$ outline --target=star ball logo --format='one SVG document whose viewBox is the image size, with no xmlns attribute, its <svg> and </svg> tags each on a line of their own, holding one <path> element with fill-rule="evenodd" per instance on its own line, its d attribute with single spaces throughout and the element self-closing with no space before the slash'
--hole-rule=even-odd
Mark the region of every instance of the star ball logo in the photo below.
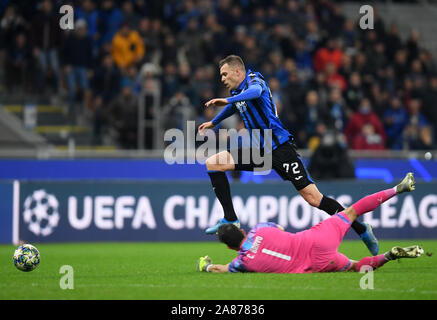
<svg viewBox="0 0 437 320">
<path fill-rule="evenodd" d="M 35 191 L 25 199 L 24 204 L 23 219 L 24 223 L 28 225 L 29 230 L 36 235 L 45 237 L 51 234 L 58 225 L 60 217 L 58 210 L 59 204 L 55 196 L 46 192 L 47 191 L 41 189 Z"/>
</svg>

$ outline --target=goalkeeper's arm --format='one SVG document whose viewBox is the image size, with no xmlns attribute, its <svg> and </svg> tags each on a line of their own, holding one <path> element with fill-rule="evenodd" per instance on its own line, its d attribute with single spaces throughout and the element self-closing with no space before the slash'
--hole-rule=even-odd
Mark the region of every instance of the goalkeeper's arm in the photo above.
<svg viewBox="0 0 437 320">
<path fill-rule="evenodd" d="M 211 264 L 208 269 L 208 272 L 223 273 L 228 272 L 229 270 L 229 264 L 225 265 L 213 264 Z"/>
</svg>

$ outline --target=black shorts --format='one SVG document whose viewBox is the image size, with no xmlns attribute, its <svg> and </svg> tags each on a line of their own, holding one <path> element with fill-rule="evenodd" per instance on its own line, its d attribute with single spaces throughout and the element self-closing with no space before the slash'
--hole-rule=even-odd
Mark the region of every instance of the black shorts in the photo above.
<svg viewBox="0 0 437 320">
<path fill-rule="evenodd" d="M 266 170 L 274 169 L 283 180 L 291 181 L 298 191 L 304 188 L 310 184 L 314 183 L 303 163 L 293 144 L 291 142 L 287 142 L 274 149 L 271 155 L 271 168 L 265 168 L 266 164 L 264 163 L 260 163 L 261 157 L 268 157 L 262 151 L 250 149 L 251 148 L 228 149 L 228 151 L 233 157 L 235 164 L 235 171 L 253 171 L 257 168 L 262 168 Z M 254 156 L 254 151 L 257 154 Z"/>
</svg>

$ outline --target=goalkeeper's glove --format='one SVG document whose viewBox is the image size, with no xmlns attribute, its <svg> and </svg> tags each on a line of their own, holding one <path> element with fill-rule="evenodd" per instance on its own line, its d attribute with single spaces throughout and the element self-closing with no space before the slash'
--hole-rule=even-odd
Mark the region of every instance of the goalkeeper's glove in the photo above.
<svg viewBox="0 0 437 320">
<path fill-rule="evenodd" d="M 198 261 L 197 262 L 197 268 L 196 266 L 197 271 L 202 271 L 206 272 L 208 271 L 208 267 L 212 265 L 212 261 L 210 257 L 208 256 L 204 256 L 206 257 L 200 257 Z"/>
</svg>

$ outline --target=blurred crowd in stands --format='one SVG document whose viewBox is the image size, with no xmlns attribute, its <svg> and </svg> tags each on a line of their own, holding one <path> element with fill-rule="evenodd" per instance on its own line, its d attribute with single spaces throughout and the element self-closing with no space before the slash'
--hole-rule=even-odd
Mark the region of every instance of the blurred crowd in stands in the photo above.
<svg viewBox="0 0 437 320">
<path fill-rule="evenodd" d="M 204 109 L 203 104 L 211 98 L 229 96 L 219 79 L 217 62 L 229 54 L 241 55 L 248 68 L 262 73 L 268 81 L 282 121 L 294 133 L 298 147 L 316 149 L 325 135 L 333 133 L 352 149 L 361 150 L 401 149 L 420 150 L 434 148 L 437 140 L 437 78 L 436 57 L 421 45 L 419 33 L 412 31 L 407 41 L 402 41 L 397 24 L 391 24 L 375 11 L 374 30 L 361 30 L 356 20 L 346 19 L 340 2 L 328 0 L 177 0 L 158 1 L 136 0 L 21 1 L 3 0 L 0 6 L 0 62 L 4 71 L 3 85 L 9 93 L 17 92 L 59 95 L 68 101 L 72 113 L 82 112 L 80 106 L 93 113 L 95 134 L 101 136 L 109 127 L 118 132 L 120 145 L 125 148 L 136 148 L 137 105 L 141 92 L 159 92 L 161 110 L 151 110 L 146 117 L 153 118 L 157 111 L 163 113 L 164 129 L 182 127 L 185 120 L 195 119 L 199 124 L 212 118 L 219 110 Z M 75 28 L 70 32 L 59 28 L 59 6 L 69 4 L 74 8 Z M 242 127 L 238 120 L 222 126 Z"/>
</svg>

